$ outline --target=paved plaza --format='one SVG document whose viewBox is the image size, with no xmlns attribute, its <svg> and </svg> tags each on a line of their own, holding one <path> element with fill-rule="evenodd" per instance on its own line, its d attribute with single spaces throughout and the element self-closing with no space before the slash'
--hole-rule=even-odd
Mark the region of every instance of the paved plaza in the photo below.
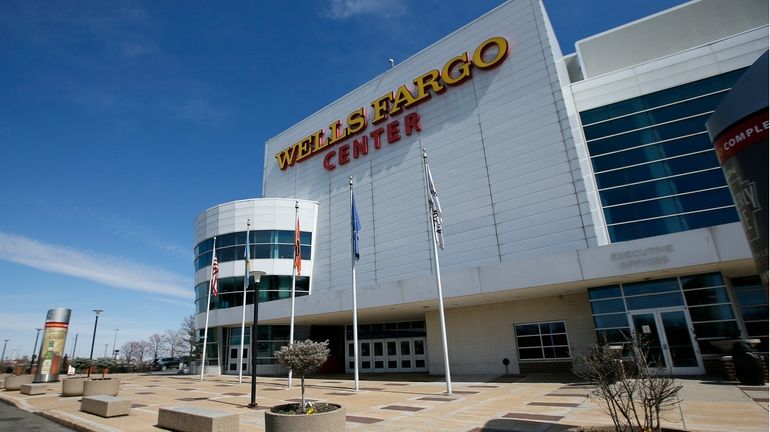
<svg viewBox="0 0 770 432">
<path fill-rule="evenodd" d="M 525 432 L 562 432 L 576 426 L 610 424 L 610 418 L 602 413 L 599 403 L 590 397 L 592 387 L 569 375 L 536 375 L 509 377 L 454 376 L 452 396 L 446 396 L 444 378 L 418 374 L 385 374 L 367 377 L 361 381 L 359 393 L 353 391 L 353 381 L 347 376 L 324 376 L 306 380 L 306 396 L 312 400 L 339 403 L 347 409 L 347 430 L 375 431 L 448 432 L 514 431 Z M 207 377 L 202 383 L 197 376 L 137 374 L 117 374 L 121 381 L 120 397 L 129 398 L 133 405 L 130 416 L 103 418 L 79 411 L 81 397 L 60 397 L 61 383 L 51 383 L 44 395 L 24 395 L 17 391 L 0 391 L 0 400 L 24 410 L 36 413 L 77 430 L 113 432 L 162 430 L 155 426 L 159 408 L 184 405 L 222 410 L 240 415 L 240 432 L 264 431 L 264 410 L 275 405 L 297 401 L 300 395 L 299 379 L 295 379 L 294 388 L 288 388 L 286 377 L 257 377 L 257 409 L 246 408 L 250 398 L 250 378 L 246 377 L 240 385 L 236 377 L 227 376 Z M 730 382 L 693 377 L 677 380 L 684 386 L 681 393 L 682 403 L 675 409 L 665 413 L 666 426 L 691 431 L 768 431 L 768 387 L 743 386 Z"/>
</svg>

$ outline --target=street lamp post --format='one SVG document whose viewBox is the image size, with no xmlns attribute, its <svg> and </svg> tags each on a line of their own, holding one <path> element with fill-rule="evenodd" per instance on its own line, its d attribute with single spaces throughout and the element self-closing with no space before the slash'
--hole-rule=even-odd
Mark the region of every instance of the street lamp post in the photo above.
<svg viewBox="0 0 770 432">
<path fill-rule="evenodd" d="M 4 345 L 2 353 L 2 356 L 0 356 L 0 363 L 1 365 L 4 361 L 4 357 L 6 349 L 7 343 L 10 341 L 7 339 L 4 340 Z"/>
<path fill-rule="evenodd" d="M 113 342 L 112 351 L 112 355 L 113 361 L 116 357 L 116 350 L 115 352 L 116 342 L 117 336 L 119 329 L 115 329 L 115 333 Z"/>
<path fill-rule="evenodd" d="M 74 342 L 72 351 L 71 358 L 75 358 L 76 349 L 78 338 L 78 334 L 76 333 L 74 340 Z"/>
<path fill-rule="evenodd" d="M 33 369 L 35 365 L 37 344 L 38 342 L 40 331 L 43 329 L 39 328 L 36 328 L 36 336 L 35 343 L 33 348 L 33 352 L 31 358 L 30 369 L 30 373 L 33 374 Z"/>
<path fill-rule="evenodd" d="M 257 350 L 257 342 L 258 334 L 257 330 L 258 326 L 258 309 L 260 285 L 261 277 L 266 273 L 263 271 L 253 270 L 249 273 L 254 277 L 255 285 L 255 290 L 253 308 L 253 322 L 251 332 L 251 400 L 248 406 L 250 408 L 255 408 L 259 405 L 256 402 L 256 382 Z"/>
<path fill-rule="evenodd" d="M 90 377 L 91 370 L 92 368 L 90 364 L 92 362 L 93 358 L 93 352 L 95 340 L 96 330 L 97 330 L 98 320 L 100 314 L 104 310 L 96 309 L 92 311 L 95 312 L 95 321 L 91 347 L 89 359 L 89 366 L 88 373 L 87 377 L 91 378 Z"/>
<path fill-rule="evenodd" d="M 103 357 L 106 358 L 107 351 L 109 344 L 105 344 L 104 352 Z"/>
</svg>

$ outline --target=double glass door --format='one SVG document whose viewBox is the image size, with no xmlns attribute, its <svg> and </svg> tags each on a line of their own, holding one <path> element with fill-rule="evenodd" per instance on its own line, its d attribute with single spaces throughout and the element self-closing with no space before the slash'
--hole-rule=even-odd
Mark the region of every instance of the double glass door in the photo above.
<svg viewBox="0 0 770 432">
<path fill-rule="evenodd" d="M 230 374 L 238 374 L 238 361 L 239 359 L 238 352 L 241 346 L 237 345 L 230 345 L 228 350 L 227 373 Z M 250 349 L 249 345 L 245 345 L 243 349 L 242 366 L 242 374 L 250 374 L 250 356 L 249 358 Z"/>
<path fill-rule="evenodd" d="M 633 330 L 645 343 L 647 351 L 647 360 L 650 368 L 670 370 L 672 374 L 702 374 L 704 371 L 701 358 L 689 318 L 684 308 L 667 308 L 663 309 L 635 311 L 629 314 Z"/>
<path fill-rule="evenodd" d="M 425 338 L 419 337 L 415 338 L 359 340 L 359 372 L 410 372 L 427 371 L 427 364 Z M 348 359 L 346 370 L 351 373 L 354 368 L 354 347 L 352 341 L 348 341 Z"/>
</svg>

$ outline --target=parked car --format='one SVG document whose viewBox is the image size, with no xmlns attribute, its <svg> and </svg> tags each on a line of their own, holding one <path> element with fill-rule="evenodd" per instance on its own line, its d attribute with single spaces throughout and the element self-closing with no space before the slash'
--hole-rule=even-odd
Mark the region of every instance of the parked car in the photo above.
<svg viewBox="0 0 770 432">
<path fill-rule="evenodd" d="M 152 364 L 152 370 L 159 370 L 164 371 L 168 369 L 175 369 L 179 368 L 179 364 L 182 363 L 180 359 L 176 357 L 165 357 L 158 359 L 154 360 Z"/>
</svg>

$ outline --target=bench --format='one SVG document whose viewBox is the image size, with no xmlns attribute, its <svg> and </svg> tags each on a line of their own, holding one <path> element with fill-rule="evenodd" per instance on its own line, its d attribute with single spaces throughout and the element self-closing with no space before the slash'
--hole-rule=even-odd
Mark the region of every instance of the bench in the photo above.
<svg viewBox="0 0 770 432">
<path fill-rule="evenodd" d="M 117 397 L 106 395 L 96 395 L 94 396 L 87 396 L 82 398 L 80 410 L 84 412 L 97 415 L 103 417 L 112 417 L 125 415 L 129 415 L 132 404 L 130 400 L 125 398 Z"/>
<path fill-rule="evenodd" d="M 44 383 L 26 383 L 20 385 L 20 393 L 28 395 L 34 395 L 45 394 L 48 388 L 48 384 Z"/>
<path fill-rule="evenodd" d="M 172 407 L 160 408 L 158 414 L 158 427 L 181 432 L 239 432 L 239 414 L 237 414 L 221 411 L 189 406 Z"/>
</svg>

